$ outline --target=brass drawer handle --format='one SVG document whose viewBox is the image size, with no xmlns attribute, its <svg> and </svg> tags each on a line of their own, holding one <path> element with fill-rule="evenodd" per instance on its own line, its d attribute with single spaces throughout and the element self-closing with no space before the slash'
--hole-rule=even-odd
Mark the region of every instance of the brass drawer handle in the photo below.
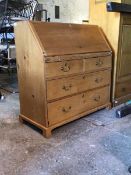
<svg viewBox="0 0 131 175">
<path fill-rule="evenodd" d="M 96 62 L 96 66 L 102 66 L 104 64 L 103 61 L 100 60 Z"/>
<path fill-rule="evenodd" d="M 96 77 L 95 82 L 98 83 L 102 82 L 103 78 L 97 78 Z"/>
<path fill-rule="evenodd" d="M 62 88 L 63 90 L 68 91 L 71 89 L 72 85 L 70 84 L 69 86 L 65 86 L 65 84 Z"/>
<path fill-rule="evenodd" d="M 85 93 L 83 93 L 82 96 L 82 98 L 85 98 Z"/>
<path fill-rule="evenodd" d="M 83 79 L 86 79 L 86 76 L 84 74 Z"/>
<path fill-rule="evenodd" d="M 65 72 L 69 72 L 70 70 L 70 65 L 68 63 L 64 63 L 64 64 L 61 68 L 62 71 Z"/>
<path fill-rule="evenodd" d="M 67 108 L 63 107 L 62 110 L 65 114 L 66 113 L 70 112 L 71 108 L 71 106 L 70 106 Z"/>
<path fill-rule="evenodd" d="M 100 100 L 100 96 L 98 96 L 94 98 L 94 101 L 99 102 Z"/>
</svg>

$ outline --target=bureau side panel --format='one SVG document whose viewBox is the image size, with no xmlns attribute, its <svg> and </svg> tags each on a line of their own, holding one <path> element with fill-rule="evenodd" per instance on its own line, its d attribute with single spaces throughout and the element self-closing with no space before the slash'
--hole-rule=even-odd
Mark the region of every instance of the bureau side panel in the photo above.
<svg viewBox="0 0 131 175">
<path fill-rule="evenodd" d="M 44 62 L 42 50 L 35 36 L 29 23 L 25 22 L 21 22 L 16 25 L 15 29 L 16 41 L 17 64 L 18 74 L 19 85 L 20 97 L 20 112 L 21 114 L 37 123 L 41 124 L 45 126 L 46 126 L 46 104 L 45 102 L 46 98 L 45 91 L 44 68 Z"/>
</svg>

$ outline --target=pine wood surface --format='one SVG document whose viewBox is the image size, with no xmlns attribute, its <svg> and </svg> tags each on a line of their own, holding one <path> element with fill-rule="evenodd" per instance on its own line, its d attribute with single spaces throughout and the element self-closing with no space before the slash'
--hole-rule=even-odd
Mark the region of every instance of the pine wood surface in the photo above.
<svg viewBox="0 0 131 175">
<path fill-rule="evenodd" d="M 114 59 L 112 60 L 114 61 L 113 66 L 113 75 L 112 98 L 112 102 L 116 104 L 115 101 L 119 103 L 118 104 L 125 102 L 127 102 L 123 100 L 130 100 L 131 88 L 130 89 L 131 79 L 131 48 L 130 50 L 131 42 L 131 13 L 127 13 L 107 12 L 106 7 L 106 2 L 96 3 L 96 1 L 94 0 L 90 0 L 90 16 L 89 23 L 92 24 L 98 25 L 102 28 L 103 32 L 107 38 L 112 48 L 113 52 Z M 125 81 L 129 81 L 129 86 L 128 91 L 126 91 L 127 98 L 125 98 L 125 93 L 120 93 L 125 82 Z M 131 4 L 131 0 L 115 0 L 115 2 Z M 121 87 L 120 85 L 120 81 L 122 85 Z M 119 95 L 119 100 L 118 97 L 118 93 Z"/>
<path fill-rule="evenodd" d="M 19 117 L 21 122 L 25 120 L 42 129 L 44 136 L 48 138 L 51 134 L 51 131 L 55 128 L 69 122 L 79 118 L 85 115 L 103 108 L 111 106 L 110 99 L 111 76 L 112 62 L 112 52 L 108 44 L 103 35 L 97 26 L 89 25 L 90 26 L 80 25 L 51 23 L 33 22 L 18 22 L 15 28 L 16 41 L 17 61 L 18 76 L 20 93 L 20 115 Z M 93 37 L 97 34 L 96 38 Z M 77 46 L 81 45 L 81 48 Z"/>
<path fill-rule="evenodd" d="M 89 53 L 98 52 L 111 51 L 111 50 L 108 44 L 103 36 L 99 27 L 97 26 L 88 25 L 72 24 L 52 23 L 46 23 L 36 22 L 32 24 L 41 44 L 44 48 L 43 52 L 45 52 L 44 54 L 48 56 L 61 55 L 72 54 Z M 75 38 L 75 43 L 74 41 Z"/>
</svg>

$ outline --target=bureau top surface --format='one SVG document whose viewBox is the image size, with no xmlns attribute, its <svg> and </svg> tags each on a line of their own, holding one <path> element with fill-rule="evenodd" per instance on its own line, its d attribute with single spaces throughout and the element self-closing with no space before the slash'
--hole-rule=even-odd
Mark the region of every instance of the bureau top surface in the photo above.
<svg viewBox="0 0 131 175">
<path fill-rule="evenodd" d="M 67 55 L 70 54 L 89 53 L 100 52 L 104 52 L 111 51 L 111 50 L 106 40 L 99 27 L 95 25 L 74 24 L 56 23 L 36 22 L 35 22 L 27 22 L 27 24 L 31 27 L 32 31 L 32 33 L 36 35 L 36 39 L 38 40 L 40 45 L 43 50 L 43 53 L 47 56 Z"/>
</svg>

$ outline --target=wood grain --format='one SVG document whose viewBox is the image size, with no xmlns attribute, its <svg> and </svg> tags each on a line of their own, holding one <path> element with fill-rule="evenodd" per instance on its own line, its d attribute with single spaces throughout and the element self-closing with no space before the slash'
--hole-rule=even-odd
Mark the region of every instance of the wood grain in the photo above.
<svg viewBox="0 0 131 175">
<path fill-rule="evenodd" d="M 111 68 L 112 66 L 112 61 L 111 56 L 107 56 L 109 57 L 98 57 L 89 59 L 85 59 L 84 62 L 84 68 L 85 72 L 90 72 L 100 70 L 105 68 L 108 69 L 106 68 Z"/>
<path fill-rule="evenodd" d="M 127 13 L 125 13 L 107 12 L 106 7 L 106 2 L 100 3 L 95 3 L 95 0 L 90 0 L 90 18 L 89 23 L 92 24 L 99 25 L 102 29 L 113 50 L 114 59 L 113 60 L 113 71 L 112 90 L 112 102 L 117 100 L 118 99 L 118 94 L 120 95 L 120 91 L 118 87 L 118 82 L 123 82 L 123 85 L 125 81 L 130 80 L 131 82 L 131 48 L 130 50 L 131 42 L 131 14 Z M 117 2 L 131 4 L 131 0 L 117 0 Z M 131 89 L 129 90 L 128 88 L 128 93 L 126 94 L 128 97 L 130 93 L 131 93 Z M 124 95 L 121 93 L 122 96 L 120 96 L 119 97 L 121 98 Z M 129 98 L 127 97 L 128 98 L 124 98 L 125 100 Z M 123 100 L 119 101 L 123 102 Z"/>
<path fill-rule="evenodd" d="M 50 103 L 48 103 L 48 114 L 49 126 L 53 125 L 69 118 L 85 111 L 90 110 L 97 107 L 105 104 L 109 102 L 110 98 L 109 92 L 110 90 L 108 86 L 107 87 L 101 88 L 97 90 L 91 91 L 90 91 L 77 95 L 54 102 Z"/>
<path fill-rule="evenodd" d="M 101 108 L 110 106 L 110 97 L 111 75 L 112 60 L 111 56 L 112 52 L 103 35 L 100 31 L 99 27 L 91 25 L 92 26 L 69 24 L 60 24 L 36 22 L 19 22 L 15 27 L 17 62 L 20 95 L 20 113 L 19 118 L 22 123 L 25 120 L 38 127 L 42 130 L 43 135 L 47 138 L 51 136 L 51 131 L 55 128 L 69 122 L 79 118 L 86 114 L 88 114 Z"/>
<path fill-rule="evenodd" d="M 55 80 L 47 81 L 47 100 L 49 101 L 55 99 L 56 99 L 78 93 L 89 90 L 100 87 L 107 85 L 109 85 L 111 81 L 111 71 L 109 70 L 104 70 L 106 71 L 101 71 L 89 74 L 86 74 L 74 76 L 66 78 L 63 78 Z"/>
<path fill-rule="evenodd" d="M 41 43 L 44 47 L 45 51 L 45 55 L 49 56 L 73 54 L 88 53 L 98 52 L 111 51 L 110 47 L 101 33 L 99 27 L 97 26 L 88 25 L 72 24 L 52 23 L 51 23 L 32 22 L 34 28 Z M 75 43 L 74 41 L 75 38 Z"/>
<path fill-rule="evenodd" d="M 44 78 L 44 67 L 43 54 L 42 50 L 41 50 L 38 42 L 33 35 L 31 31 L 30 26 L 28 22 L 21 22 L 16 25 L 15 29 L 15 33 L 16 39 L 15 38 L 16 46 L 17 62 L 19 86 L 20 96 L 20 113 L 24 115 L 37 122 L 46 126 L 46 107 L 45 102 L 46 94 Z"/>
<path fill-rule="evenodd" d="M 45 68 L 46 66 L 46 77 L 50 78 L 51 77 L 61 76 L 65 75 L 69 75 L 83 72 L 83 60 L 74 60 L 72 61 L 66 61 L 58 62 L 50 63 L 46 63 Z"/>
</svg>

